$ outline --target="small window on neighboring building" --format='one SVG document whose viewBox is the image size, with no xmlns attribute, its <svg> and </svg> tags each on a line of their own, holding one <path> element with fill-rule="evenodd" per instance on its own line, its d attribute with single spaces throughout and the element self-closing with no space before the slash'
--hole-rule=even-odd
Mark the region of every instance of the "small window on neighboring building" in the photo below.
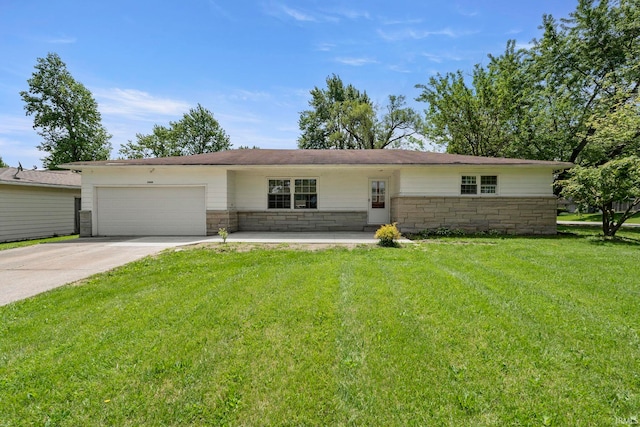
<svg viewBox="0 0 640 427">
<path fill-rule="evenodd" d="M 476 176 L 462 176 L 461 187 L 461 194 L 477 194 L 477 185 Z"/>
</svg>

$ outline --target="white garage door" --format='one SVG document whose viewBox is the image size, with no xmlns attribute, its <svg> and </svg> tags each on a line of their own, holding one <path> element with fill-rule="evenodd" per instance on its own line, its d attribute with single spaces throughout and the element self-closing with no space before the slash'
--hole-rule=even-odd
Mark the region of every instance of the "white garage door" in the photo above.
<svg viewBox="0 0 640 427">
<path fill-rule="evenodd" d="M 97 189 L 97 234 L 104 236 L 151 235 L 206 235 L 206 218 L 205 195 L 204 187 L 197 187 L 103 187 Z"/>
</svg>

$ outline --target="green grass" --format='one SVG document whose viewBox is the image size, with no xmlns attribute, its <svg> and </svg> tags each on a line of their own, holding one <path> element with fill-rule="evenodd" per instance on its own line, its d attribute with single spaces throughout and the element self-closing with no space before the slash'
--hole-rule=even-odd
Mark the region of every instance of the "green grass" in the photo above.
<svg viewBox="0 0 640 427">
<path fill-rule="evenodd" d="M 587 214 L 571 213 L 564 213 L 557 217 L 558 221 L 572 221 L 595 222 L 602 223 L 602 214 L 600 213 Z M 631 223 L 640 224 L 640 211 L 633 216 L 625 221 L 625 223 Z M 620 216 L 620 214 L 616 214 L 616 221 Z"/>
<path fill-rule="evenodd" d="M 575 234 L 552 238 L 448 238 L 392 249 L 365 247 L 310 252 L 284 248 L 247 250 L 243 245 L 167 252 L 94 277 L 81 286 L 68 286 L 0 309 L 0 425 L 453 425 L 555 425 L 559 426 L 632 425 L 640 416 L 640 284 L 637 273 L 640 262 L 640 233 L 628 232 L 619 241 L 603 241 L 581 228 Z"/>
<path fill-rule="evenodd" d="M 69 240 L 78 238 L 78 235 L 69 235 L 67 236 L 62 236 L 47 238 L 40 239 L 26 240 L 14 242 L 10 242 L 0 243 L 0 251 L 10 249 L 27 246 L 35 245 L 37 244 L 55 242 Z"/>
</svg>

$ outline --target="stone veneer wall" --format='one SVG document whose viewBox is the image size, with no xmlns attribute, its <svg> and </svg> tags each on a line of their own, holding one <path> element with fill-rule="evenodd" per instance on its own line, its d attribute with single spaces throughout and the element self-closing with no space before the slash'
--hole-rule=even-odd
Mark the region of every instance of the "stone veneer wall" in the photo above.
<svg viewBox="0 0 640 427">
<path fill-rule="evenodd" d="M 236 211 L 218 211 L 208 210 L 206 213 L 206 231 L 207 235 L 216 235 L 220 228 L 226 228 L 228 232 L 233 232 L 238 231 L 238 216 Z"/>
<path fill-rule="evenodd" d="M 473 232 L 494 230 L 510 234 L 557 234 L 556 216 L 557 202 L 556 197 L 550 197 L 397 197 L 392 199 L 391 210 L 392 221 L 397 223 L 402 232 L 416 232 L 443 227 Z"/>
<path fill-rule="evenodd" d="M 80 210 L 79 213 L 80 224 L 80 228 L 79 233 L 80 237 L 92 237 L 92 211 L 88 210 Z"/>
<path fill-rule="evenodd" d="M 238 225 L 238 230 L 243 231 L 363 231 L 367 223 L 367 211 L 326 211 L 304 210 L 292 210 L 290 211 L 241 211 L 237 212 Z"/>
</svg>

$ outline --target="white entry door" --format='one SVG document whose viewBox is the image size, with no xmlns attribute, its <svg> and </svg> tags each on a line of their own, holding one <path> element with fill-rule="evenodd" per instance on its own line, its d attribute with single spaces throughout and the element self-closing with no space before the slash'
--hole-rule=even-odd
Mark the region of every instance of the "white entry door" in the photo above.
<svg viewBox="0 0 640 427">
<path fill-rule="evenodd" d="M 388 196 L 388 180 L 384 179 L 369 179 L 369 190 L 368 223 L 371 224 L 384 224 L 389 223 L 390 214 L 390 210 Z"/>
</svg>

